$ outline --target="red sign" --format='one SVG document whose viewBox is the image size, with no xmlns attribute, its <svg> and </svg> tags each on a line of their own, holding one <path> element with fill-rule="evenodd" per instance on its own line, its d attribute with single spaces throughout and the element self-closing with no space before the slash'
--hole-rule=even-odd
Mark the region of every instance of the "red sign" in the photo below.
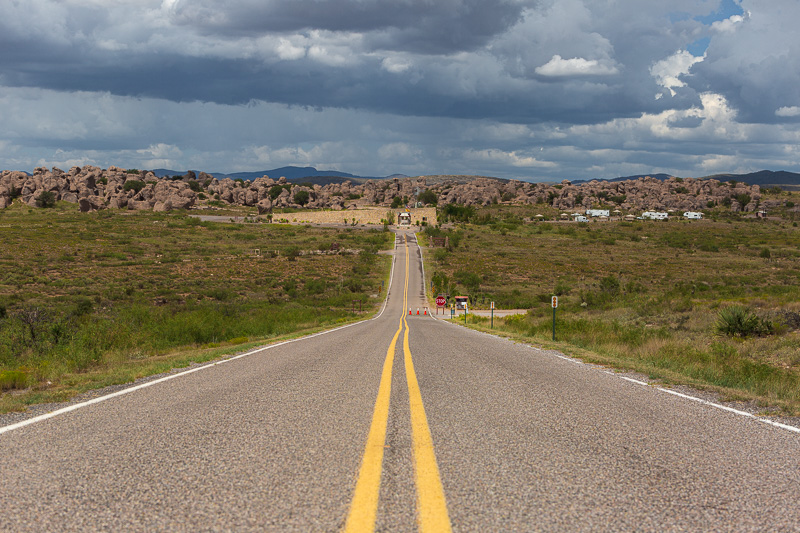
<svg viewBox="0 0 800 533">
<path fill-rule="evenodd" d="M 436 305 L 439 307 L 444 307 L 446 304 L 446 298 L 443 296 L 438 296 L 436 299 Z"/>
</svg>

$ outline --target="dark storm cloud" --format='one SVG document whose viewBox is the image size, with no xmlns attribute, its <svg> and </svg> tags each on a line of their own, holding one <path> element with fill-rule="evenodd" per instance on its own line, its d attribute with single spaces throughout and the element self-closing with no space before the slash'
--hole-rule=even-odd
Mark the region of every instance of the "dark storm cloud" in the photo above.
<svg viewBox="0 0 800 533">
<path fill-rule="evenodd" d="M 353 32 L 365 34 L 371 46 L 376 49 L 407 50 L 424 53 L 447 53 L 477 48 L 507 29 L 519 20 L 523 6 L 520 2 L 504 0 L 416 0 L 298 0 L 246 1 L 235 3 L 221 3 L 214 0 L 187 1 L 179 0 L 171 6 L 171 18 L 176 24 L 189 26 L 222 35 L 285 33 L 312 30 L 323 30 L 335 32 Z"/>
<path fill-rule="evenodd" d="M 763 2 L 718 0 L 491 0 L 280 0 L 114 0 L 29 0 L 25 2 L 0 2 L 0 107 L 7 132 L 0 136 L 0 149 L 7 160 L 32 161 L 36 145 L 57 151 L 47 161 L 98 161 L 104 152 L 132 159 L 132 165 L 166 165 L 186 159 L 185 168 L 210 160 L 218 170 L 265 168 L 297 163 L 346 165 L 342 170 L 376 174 L 375 167 L 406 172 L 455 171 L 552 177 L 621 172 L 640 173 L 649 159 L 653 165 L 724 172 L 772 157 L 791 162 L 800 134 L 800 39 L 792 25 L 800 16 L 797 0 Z M 707 41 L 706 57 L 696 58 L 686 50 L 698 53 Z"/>
</svg>

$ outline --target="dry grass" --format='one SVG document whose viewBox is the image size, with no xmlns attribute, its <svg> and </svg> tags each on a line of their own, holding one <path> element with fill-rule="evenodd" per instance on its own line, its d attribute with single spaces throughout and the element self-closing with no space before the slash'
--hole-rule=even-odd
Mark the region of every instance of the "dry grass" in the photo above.
<svg viewBox="0 0 800 533">
<path fill-rule="evenodd" d="M 202 222 L 183 213 L 120 212 L 77 213 L 71 203 L 41 211 L 17 205 L 0 213 L 0 372 L 22 372 L 26 379 L 15 379 L 13 388 L 30 387 L 22 396 L 16 390 L 4 394 L 0 409 L 18 408 L 24 404 L 111 380 L 115 382 L 131 377 L 119 369 L 136 368 L 135 373 L 152 371 L 152 362 L 178 351 L 177 361 L 189 350 L 203 358 L 204 351 L 255 340 L 259 342 L 357 318 L 351 311 L 355 299 L 367 310 L 377 307 L 381 283 L 388 276 L 390 261 L 376 251 L 392 246 L 392 234 L 375 230 L 318 228 L 272 224 L 234 224 Z M 333 242 L 340 243 L 343 253 L 328 253 Z"/>
<path fill-rule="evenodd" d="M 429 271 L 439 285 L 435 292 L 469 293 L 476 307 L 485 307 L 494 300 L 499 308 L 529 308 L 527 316 L 495 320 L 495 328 L 538 343 L 548 342 L 552 333 L 550 295 L 559 294 L 557 335 L 562 350 L 579 350 L 583 357 L 614 366 L 636 370 L 661 380 L 700 386 L 778 406 L 793 414 L 800 414 L 800 333 L 797 324 L 785 324 L 786 313 L 797 313 L 800 296 L 800 232 L 791 220 L 760 221 L 725 217 L 700 221 L 573 223 L 521 223 L 520 207 L 506 212 L 499 206 L 475 215 L 482 224 L 460 224 L 448 232 L 459 242 L 452 250 L 430 249 L 425 253 Z M 716 326 L 721 309 L 736 302 L 775 326 L 774 335 L 732 338 L 719 335 Z M 479 285 L 462 282 L 478 277 Z M 763 249 L 771 251 L 767 260 Z"/>
</svg>

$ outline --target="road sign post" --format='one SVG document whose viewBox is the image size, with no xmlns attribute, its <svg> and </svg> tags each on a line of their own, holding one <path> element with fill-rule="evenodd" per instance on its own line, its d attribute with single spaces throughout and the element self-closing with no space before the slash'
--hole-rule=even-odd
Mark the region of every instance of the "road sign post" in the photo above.
<svg viewBox="0 0 800 533">
<path fill-rule="evenodd" d="M 551 303 L 553 311 L 553 319 L 552 336 L 552 340 L 555 341 L 556 327 L 556 310 L 558 306 L 558 297 L 554 295 L 553 297 L 552 295 Z"/>
<path fill-rule="evenodd" d="M 493 329 L 493 316 L 495 307 L 495 303 L 492 301 L 490 306 L 491 310 L 491 323 L 490 328 Z"/>
<path fill-rule="evenodd" d="M 446 297 L 442 295 L 438 295 L 435 300 L 437 307 L 437 315 L 440 308 L 444 308 L 446 304 Z"/>
</svg>

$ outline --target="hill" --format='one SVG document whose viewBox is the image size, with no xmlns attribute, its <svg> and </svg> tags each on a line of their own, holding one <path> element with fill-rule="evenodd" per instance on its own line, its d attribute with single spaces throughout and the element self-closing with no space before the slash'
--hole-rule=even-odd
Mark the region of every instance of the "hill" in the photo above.
<svg viewBox="0 0 800 533">
<path fill-rule="evenodd" d="M 786 171 L 775 171 L 764 170 L 755 172 L 743 174 L 724 173 L 705 176 L 698 179 L 715 179 L 722 182 L 734 181 L 747 183 L 749 185 L 758 185 L 762 187 L 776 186 L 793 188 L 800 187 L 800 174 Z M 639 178 L 649 177 L 664 181 L 674 176 L 669 174 L 659 173 L 654 174 L 638 175 L 608 179 L 597 179 L 597 181 L 606 182 L 617 182 L 641 179 Z M 571 183 L 576 184 L 588 183 L 595 180 L 576 180 Z"/>
<path fill-rule="evenodd" d="M 313 167 L 305 167 L 287 166 L 269 170 L 249 172 L 227 173 L 213 172 L 208 174 L 218 179 L 230 178 L 251 181 L 266 175 L 274 179 L 284 177 L 289 181 L 297 183 L 301 182 L 322 185 L 349 182 L 361 184 L 371 179 L 388 179 L 384 177 L 366 177 L 338 171 L 326 170 L 318 170 Z M 151 170 L 157 177 L 184 175 L 187 171 L 179 171 L 160 168 Z M 402 178 L 407 176 L 396 174 L 387 178 Z M 198 174 L 198 170 L 193 171 Z"/>
<path fill-rule="evenodd" d="M 746 174 L 731 174 L 729 173 L 706 176 L 702 179 L 716 179 L 720 181 L 729 181 L 733 180 L 737 181 L 744 182 L 750 185 L 769 186 L 785 186 L 796 187 L 800 186 L 800 174 L 786 171 L 775 171 L 764 170 Z"/>
</svg>

